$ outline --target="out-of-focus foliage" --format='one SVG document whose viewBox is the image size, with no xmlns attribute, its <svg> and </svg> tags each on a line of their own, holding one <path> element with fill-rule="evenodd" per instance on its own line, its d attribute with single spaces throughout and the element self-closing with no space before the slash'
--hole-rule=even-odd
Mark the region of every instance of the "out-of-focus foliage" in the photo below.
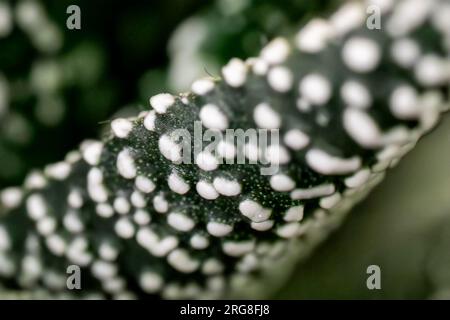
<svg viewBox="0 0 450 320">
<path fill-rule="evenodd" d="M 2 0 L 0 6 L 0 187 L 21 182 L 23 175 L 31 169 L 62 158 L 66 152 L 78 144 L 82 139 L 98 135 L 100 122 L 107 119 L 124 105 L 137 102 L 138 80 L 144 71 L 167 63 L 165 49 L 169 35 L 181 19 L 208 3 L 191 0 L 157 1 L 146 2 L 134 0 L 128 1 L 126 6 L 119 1 L 95 1 L 81 0 L 76 3 L 81 9 L 82 19 L 81 30 L 70 30 L 66 29 L 67 8 L 73 2 L 66 0 L 53 1 L 33 0 L 22 0 L 16 1 Z"/>
</svg>

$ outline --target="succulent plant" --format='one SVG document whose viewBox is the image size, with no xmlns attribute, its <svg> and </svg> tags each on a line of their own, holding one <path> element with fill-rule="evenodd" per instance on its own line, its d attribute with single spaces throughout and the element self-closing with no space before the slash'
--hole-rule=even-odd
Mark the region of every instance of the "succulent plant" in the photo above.
<svg viewBox="0 0 450 320">
<path fill-rule="evenodd" d="M 365 196 L 421 137 L 436 125 L 442 112 L 448 108 L 449 58 L 448 1 L 405 0 L 401 1 L 368 1 L 382 5 L 383 16 L 381 30 L 366 29 L 366 5 L 358 1 L 345 4 L 327 19 L 312 19 L 294 37 L 275 38 L 265 46 L 258 57 L 245 60 L 233 59 L 221 69 L 221 79 L 206 78 L 193 82 L 191 93 L 175 96 L 165 93 L 150 97 L 151 109 L 132 118 L 112 120 L 110 131 L 99 141 L 87 141 L 61 161 L 29 174 L 22 187 L 5 189 L 1 194 L 0 243 L 0 276 L 6 288 L 44 289 L 51 293 L 119 298 L 154 296 L 169 298 L 195 298 L 252 297 L 268 295 L 288 275 L 294 261 L 307 255 L 315 245 L 337 227 L 349 208 Z M 271 140 L 267 147 L 256 145 L 250 139 L 237 146 L 219 135 L 228 129 L 245 130 L 255 128 L 278 132 L 281 141 Z M 68 292 L 66 286 L 66 268 L 73 264 L 81 266 L 83 287 L 80 292 Z M 191 143 L 198 129 L 196 120 L 218 140 L 204 148 Z M 243 165 L 235 162 L 241 153 L 248 159 Z M 268 166 L 279 169 L 266 175 Z"/>
</svg>

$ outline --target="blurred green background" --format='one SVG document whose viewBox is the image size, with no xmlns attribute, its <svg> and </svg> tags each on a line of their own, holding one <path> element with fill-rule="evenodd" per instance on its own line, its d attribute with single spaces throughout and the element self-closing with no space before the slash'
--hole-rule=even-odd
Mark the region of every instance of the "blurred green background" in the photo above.
<svg viewBox="0 0 450 320">
<path fill-rule="evenodd" d="M 306 262 L 300 263 L 292 277 L 275 297 L 282 299 L 406 299 L 450 298 L 450 117 L 448 114 L 437 129 L 418 143 L 417 147 L 401 161 L 399 165 L 388 173 L 385 180 L 371 193 L 367 199 L 353 209 L 342 227 L 321 245 Z M 367 290 L 366 283 L 368 276 L 366 270 L 369 265 L 378 265 L 381 269 L 381 290 Z"/>
</svg>

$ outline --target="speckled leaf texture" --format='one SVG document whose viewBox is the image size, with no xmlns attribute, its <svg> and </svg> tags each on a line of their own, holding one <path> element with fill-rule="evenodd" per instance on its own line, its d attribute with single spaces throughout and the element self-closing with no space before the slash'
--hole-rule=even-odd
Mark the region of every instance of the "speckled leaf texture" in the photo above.
<svg viewBox="0 0 450 320">
<path fill-rule="evenodd" d="M 434 127 L 448 104 L 448 85 L 450 79 L 448 1 L 405 0 L 401 1 L 375 1 L 383 13 L 381 29 L 369 30 L 366 25 L 366 4 L 355 2 L 345 4 L 327 19 L 313 19 L 290 39 L 274 38 L 261 52 L 260 57 L 242 61 L 235 58 L 222 68 L 221 79 L 202 79 L 193 83 L 192 92 L 176 96 L 161 94 L 150 98 L 151 109 L 132 119 L 117 119 L 111 122 L 111 131 L 100 141 L 86 141 L 63 161 L 30 174 L 21 188 L 10 188 L 3 191 L 0 224 L 0 274 L 4 288 L 14 289 L 43 290 L 54 296 L 114 298 L 158 297 L 169 298 L 193 298 L 266 297 L 282 283 L 297 260 L 306 256 L 315 245 L 337 227 L 347 211 L 381 181 L 386 171 L 414 146 L 422 135 Z M 271 175 L 261 174 L 262 164 L 226 164 L 217 155 L 233 159 L 235 150 L 223 141 L 216 156 L 204 149 L 192 164 L 179 163 L 184 152 L 196 151 L 183 148 L 173 134 L 180 128 L 194 136 L 195 120 L 201 120 L 204 128 L 215 130 L 261 128 L 279 130 L 280 142 L 262 150 L 246 145 L 247 157 L 268 160 L 273 165 L 279 165 L 279 171 Z M 82 268 L 82 291 L 66 290 L 66 267 L 76 264 Z"/>
</svg>

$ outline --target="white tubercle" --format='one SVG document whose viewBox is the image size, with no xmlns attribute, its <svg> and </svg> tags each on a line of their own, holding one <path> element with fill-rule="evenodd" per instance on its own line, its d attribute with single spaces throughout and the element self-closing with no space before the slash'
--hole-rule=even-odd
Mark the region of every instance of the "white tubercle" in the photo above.
<svg viewBox="0 0 450 320">
<path fill-rule="evenodd" d="M 265 220 L 267 221 L 257 222 L 251 222 L 251 228 L 258 231 L 265 231 L 269 230 L 273 227 L 274 223 L 274 221 L 272 220 Z"/>
<path fill-rule="evenodd" d="M 381 50 L 377 43 L 373 40 L 367 38 L 359 37 L 355 37 L 348 39 L 342 50 L 342 56 L 343 60 L 348 67 L 353 71 L 360 73 L 366 73 L 374 70 L 378 65 L 381 59 Z"/>
<path fill-rule="evenodd" d="M 219 194 L 212 184 L 202 180 L 200 180 L 196 185 L 196 189 L 198 194 L 203 198 L 209 200 L 213 200 L 219 197 Z"/>
<path fill-rule="evenodd" d="M 150 104 L 157 113 L 162 114 L 166 113 L 167 109 L 172 106 L 175 102 L 175 97 L 170 94 L 166 93 L 162 93 L 151 97 L 150 100 Z"/>
<path fill-rule="evenodd" d="M 327 20 L 318 18 L 320 19 L 313 19 L 309 22 L 300 30 L 296 36 L 295 40 L 298 50 L 309 53 L 316 53 L 321 51 L 325 48 L 328 41 L 332 36 L 333 32 L 330 25 Z"/>
<path fill-rule="evenodd" d="M 155 129 L 156 114 L 155 110 L 150 110 L 147 114 L 145 118 L 143 123 L 145 128 L 150 131 L 154 131 Z"/>
<path fill-rule="evenodd" d="M 91 269 L 92 274 L 97 278 L 104 281 L 108 280 L 112 278 L 116 275 L 118 270 L 116 265 L 109 262 L 104 261 L 100 260 L 97 260 L 93 262 Z"/>
<path fill-rule="evenodd" d="M 289 163 L 289 162 L 291 158 L 289 151 L 283 146 L 278 144 L 272 144 L 266 149 L 265 156 L 268 161 L 273 165 L 283 165 Z"/>
<path fill-rule="evenodd" d="M 450 81 L 450 62 L 446 59 L 433 54 L 427 54 L 420 58 L 414 69 L 415 76 L 419 83 L 425 86 L 430 87 L 440 85 L 444 85 Z"/>
<path fill-rule="evenodd" d="M 178 239 L 174 236 L 168 236 L 164 238 L 160 238 L 148 227 L 143 227 L 138 230 L 136 235 L 136 239 L 139 245 L 141 246 L 157 257 L 163 257 L 167 255 L 167 254 L 178 246 Z"/>
<path fill-rule="evenodd" d="M 240 212 L 245 216 L 254 222 L 264 222 L 262 221 L 268 220 L 271 214 L 272 213 L 270 209 L 266 209 L 264 208 L 258 203 L 252 200 L 247 199 L 241 202 L 240 201 L 239 208 Z"/>
<path fill-rule="evenodd" d="M 72 165 L 76 163 L 81 159 L 82 159 L 82 154 L 77 150 L 71 150 L 73 151 L 69 151 L 64 158 L 64 161 L 70 165 Z"/>
<path fill-rule="evenodd" d="M 201 108 L 199 116 L 202 123 L 206 128 L 214 130 L 224 130 L 228 128 L 229 124 L 228 119 L 225 114 L 221 111 L 217 105 L 211 104 L 206 104 Z"/>
<path fill-rule="evenodd" d="M 234 159 L 236 155 L 236 148 L 233 143 L 228 142 L 223 140 L 222 140 L 218 143 L 217 148 L 217 152 L 220 157 L 226 159 Z"/>
<path fill-rule="evenodd" d="M 147 200 L 143 193 L 140 192 L 136 190 L 132 192 L 130 200 L 132 205 L 137 208 L 144 208 L 147 204 Z"/>
<path fill-rule="evenodd" d="M 341 158 L 333 156 L 320 149 L 310 149 L 306 154 L 306 160 L 309 166 L 316 171 L 322 174 L 329 175 L 333 175 L 346 174 L 351 173 L 359 169 L 361 165 L 361 159 L 357 156 L 347 159 Z"/>
<path fill-rule="evenodd" d="M 149 213 L 146 210 L 140 209 L 133 214 L 133 218 L 136 224 L 143 226 L 148 225 L 151 221 L 151 217 Z"/>
<path fill-rule="evenodd" d="M 200 264 L 197 260 L 191 258 L 189 254 L 186 250 L 182 249 L 176 249 L 170 253 L 167 259 L 168 263 L 175 269 L 181 272 L 186 273 L 191 273 L 195 271 L 199 268 Z"/>
<path fill-rule="evenodd" d="M 149 271 L 144 271 L 146 272 L 142 272 L 139 278 L 139 284 L 143 291 L 150 294 L 158 292 L 162 287 L 163 285 L 163 280 L 161 276 L 157 273 Z"/>
<path fill-rule="evenodd" d="M 111 128 L 114 135 L 119 138 L 126 138 L 129 134 L 131 131 L 133 127 L 133 125 L 131 121 L 127 119 L 119 118 L 120 119 L 116 119 L 111 122 Z"/>
<path fill-rule="evenodd" d="M 261 58 L 270 64 L 280 64 L 286 60 L 290 52 L 290 47 L 289 42 L 285 39 L 280 37 L 274 39 L 263 48 L 261 52 Z"/>
<path fill-rule="evenodd" d="M 259 103 L 255 108 L 253 114 L 253 118 L 255 122 L 260 128 L 267 129 L 278 129 L 281 124 L 281 117 L 269 104 L 265 103 Z"/>
<path fill-rule="evenodd" d="M 417 119 L 420 115 L 420 110 L 418 94 L 416 90 L 412 87 L 408 85 L 403 85 L 396 88 L 391 95 L 389 103 L 390 109 L 394 116 L 400 119 L 405 120 Z"/>
<path fill-rule="evenodd" d="M 382 142 L 382 134 L 377 124 L 371 116 L 365 112 L 361 110 L 354 108 L 346 108 L 344 112 L 343 119 L 343 124 L 346 131 L 357 143 L 364 147 L 369 148 L 374 148 L 379 147 Z"/>
<path fill-rule="evenodd" d="M 254 250 L 255 245 L 254 241 L 240 241 L 236 242 L 232 241 L 227 241 L 223 243 L 222 248 L 224 252 L 225 253 L 230 256 L 234 257 L 238 257 L 243 256 L 248 253 Z"/>
<path fill-rule="evenodd" d="M 116 165 L 118 171 L 121 176 L 127 179 L 132 179 L 136 177 L 137 171 L 134 160 L 129 149 L 125 148 L 118 154 L 117 159 Z"/>
<path fill-rule="evenodd" d="M 252 69 L 253 73 L 257 75 L 262 76 L 266 75 L 269 68 L 269 67 L 268 63 L 264 60 L 260 58 L 253 58 L 252 61 Z"/>
<path fill-rule="evenodd" d="M 298 151 L 304 148 L 309 144 L 310 140 L 309 136 L 301 131 L 297 129 L 290 129 L 284 136 L 283 140 L 286 145 L 293 150 Z"/>
<path fill-rule="evenodd" d="M 287 67 L 281 66 L 277 66 L 270 69 L 267 76 L 267 80 L 272 89 L 276 91 L 281 93 L 285 93 L 289 91 L 292 87 L 294 77 L 291 71 Z"/>
<path fill-rule="evenodd" d="M 135 185 L 138 190 L 144 193 L 151 193 L 156 187 L 152 180 L 144 176 L 137 176 L 135 180 Z"/>
<path fill-rule="evenodd" d="M 96 212 L 100 217 L 107 218 L 111 217 L 114 215 L 114 211 L 112 207 L 109 204 L 105 203 L 101 203 L 96 206 Z"/>
<path fill-rule="evenodd" d="M 275 191 L 284 192 L 290 191 L 295 188 L 295 181 L 294 181 L 288 176 L 284 174 L 276 174 L 270 178 L 270 184 L 271 186 Z"/>
<path fill-rule="evenodd" d="M 288 209 L 284 214 L 283 219 L 287 222 L 298 222 L 302 220 L 303 218 L 304 211 L 304 207 L 300 205 L 301 206 L 295 206 Z"/>
<path fill-rule="evenodd" d="M 121 218 L 116 222 L 114 227 L 116 232 L 118 236 L 125 239 L 129 239 L 133 237 L 135 233 L 135 228 L 131 221 L 126 217 L 122 217 L 124 218 Z"/>
<path fill-rule="evenodd" d="M 222 74 L 226 83 L 232 87 L 241 87 L 245 83 L 247 76 L 247 68 L 245 64 L 241 59 L 234 58 L 229 61 L 229 63 L 222 68 Z"/>
<path fill-rule="evenodd" d="M 209 222 L 207 225 L 207 232 L 216 237 L 222 237 L 229 234 L 233 229 L 233 226 L 227 224 L 216 222 Z"/>
<path fill-rule="evenodd" d="M 413 67 L 417 62 L 421 54 L 421 50 L 418 44 L 413 40 L 409 38 L 402 38 L 395 41 L 391 48 L 390 53 L 396 63 L 402 67 L 407 68 Z"/>
<path fill-rule="evenodd" d="M 225 196 L 235 196 L 241 193 L 241 186 L 239 182 L 235 180 L 229 180 L 225 178 L 221 177 L 216 177 L 213 182 L 213 185 L 215 189 L 216 190 L 221 194 Z"/>
<path fill-rule="evenodd" d="M 1 191 L 0 196 L 0 203 L 5 207 L 11 209 L 17 207 L 21 202 L 23 198 L 23 194 L 20 188 L 16 187 L 11 187 L 5 189 Z"/>
<path fill-rule="evenodd" d="M 107 190 L 103 184 L 103 175 L 102 171 L 98 168 L 96 167 L 92 167 L 89 171 L 87 177 L 87 187 L 88 193 L 92 200 L 96 202 L 104 202 L 108 199 L 108 194 Z"/>
<path fill-rule="evenodd" d="M 216 170 L 219 164 L 217 159 L 210 152 L 206 151 L 201 151 L 197 156 L 195 160 L 199 168 L 205 171 L 211 171 Z"/>
<path fill-rule="evenodd" d="M 181 147 L 171 139 L 168 135 L 164 134 L 160 138 L 158 142 L 159 149 L 162 155 L 167 159 L 173 162 L 177 162 L 181 160 L 182 158 L 181 151 Z"/>
<path fill-rule="evenodd" d="M 305 76 L 301 81 L 299 87 L 299 91 L 304 98 L 314 105 L 323 105 L 327 103 L 331 97 L 332 89 L 330 81 L 324 76 L 320 74 L 313 73 Z"/>
<path fill-rule="evenodd" d="M 346 105 L 352 107 L 356 108 L 365 109 L 369 108 L 372 103 L 372 98 L 367 88 L 362 84 L 358 82 L 353 80 L 349 80 L 342 85 L 340 93 L 342 98 Z"/>
<path fill-rule="evenodd" d="M 335 186 L 332 184 L 324 184 L 312 187 L 303 189 L 296 189 L 291 192 L 291 198 L 294 200 L 312 199 L 333 194 L 335 191 Z"/>
<path fill-rule="evenodd" d="M 362 186 L 369 180 L 371 173 L 369 169 L 362 169 L 353 175 L 349 177 L 344 180 L 346 186 L 350 188 L 358 188 Z"/>
<path fill-rule="evenodd" d="M 277 228 L 276 232 L 278 236 L 288 239 L 291 238 L 298 236 L 301 230 L 301 226 L 299 223 L 295 222 L 291 222 L 281 226 Z"/>
<path fill-rule="evenodd" d="M 175 212 L 171 212 L 167 217 L 167 221 L 170 226 L 179 231 L 186 232 L 187 232 L 193 229 L 195 225 L 195 222 L 189 217 L 184 214 L 179 213 Z"/>
<path fill-rule="evenodd" d="M 69 194 L 67 198 L 67 203 L 68 203 L 70 207 L 77 209 L 82 207 L 84 203 L 84 201 L 81 192 L 75 189 L 69 193 Z"/>
<path fill-rule="evenodd" d="M 183 194 L 187 193 L 190 189 L 190 186 L 175 172 L 173 172 L 169 175 L 168 180 L 168 184 L 170 189 L 175 192 L 179 194 Z"/>
<path fill-rule="evenodd" d="M 131 207 L 129 201 L 124 197 L 120 196 L 116 198 L 115 199 L 113 203 L 114 210 L 118 213 L 122 215 L 124 215 L 128 213 L 130 211 Z"/>
<path fill-rule="evenodd" d="M 62 256 L 66 254 L 67 246 L 66 240 L 59 235 L 57 234 L 53 234 L 45 238 L 45 243 L 47 247 L 51 253 L 57 256 Z M 88 263 L 90 263 L 92 255 L 85 254 L 82 258 L 83 259 L 78 259 L 80 263 L 78 264 L 81 266 L 87 266 Z M 68 253 L 66 257 L 70 258 Z"/>
<path fill-rule="evenodd" d="M 166 213 L 168 210 L 169 205 L 163 194 L 159 194 L 153 198 L 153 205 L 156 211 L 160 213 Z"/>
<path fill-rule="evenodd" d="M 26 205 L 27 212 L 29 217 L 34 220 L 37 221 L 43 218 L 47 215 L 47 211 L 48 209 L 45 200 L 42 195 L 38 194 L 34 194 L 27 198 Z"/>
<path fill-rule="evenodd" d="M 213 80 L 212 79 L 204 78 L 205 79 L 200 79 L 193 82 L 191 86 L 191 89 L 193 93 L 201 96 L 206 94 L 213 90 L 215 85 Z"/>
<path fill-rule="evenodd" d="M 321 198 L 319 202 L 320 207 L 324 209 L 331 209 L 340 201 L 342 197 L 340 193 L 335 193 L 331 195 L 326 197 Z"/>
<path fill-rule="evenodd" d="M 361 26 L 365 22 L 366 18 L 366 8 L 364 4 L 358 1 L 351 1 L 342 5 L 336 12 L 332 14 L 330 18 L 330 22 L 333 33 L 338 36 L 342 36 L 346 34 L 350 31 Z"/>
<path fill-rule="evenodd" d="M 37 171 L 32 171 L 25 179 L 25 187 L 28 189 L 41 189 L 47 185 L 47 181 L 46 179 L 41 172 Z"/>
<path fill-rule="evenodd" d="M 63 224 L 66 229 L 70 232 L 75 234 L 78 233 L 82 232 L 84 229 L 84 225 L 79 216 L 75 211 L 70 211 L 64 216 L 63 220 Z"/>
<path fill-rule="evenodd" d="M 89 165 L 94 166 L 98 165 L 100 161 L 101 154 L 103 149 L 103 143 L 102 143 L 98 141 L 89 141 L 85 143 L 87 144 L 83 144 L 82 150 L 82 154 L 83 158 Z"/>
<path fill-rule="evenodd" d="M 198 250 L 202 250 L 208 247 L 209 245 L 209 240 L 205 236 L 198 234 L 194 234 L 190 239 L 190 244 L 193 248 Z"/>
<path fill-rule="evenodd" d="M 220 273 L 223 271 L 224 267 L 222 263 L 218 260 L 214 258 L 208 258 L 203 264 L 202 269 L 202 273 L 209 275 Z"/>
<path fill-rule="evenodd" d="M 412 31 L 421 25 L 425 23 L 431 12 L 430 12 L 434 5 L 435 5 L 435 1 L 409 0 L 405 0 L 403 1 L 399 1 L 386 23 L 386 29 L 389 34 L 393 37 L 399 37 L 404 36 Z"/>
<path fill-rule="evenodd" d="M 36 229 L 42 236 L 47 237 L 53 233 L 55 231 L 56 227 L 56 220 L 51 217 L 47 216 L 41 219 L 40 219 L 36 225 Z"/>
<path fill-rule="evenodd" d="M 71 166 L 69 163 L 63 162 L 59 162 L 45 166 L 44 173 L 51 178 L 55 179 L 56 180 L 61 180 L 59 181 L 66 179 L 69 175 L 71 171 Z"/>
</svg>

